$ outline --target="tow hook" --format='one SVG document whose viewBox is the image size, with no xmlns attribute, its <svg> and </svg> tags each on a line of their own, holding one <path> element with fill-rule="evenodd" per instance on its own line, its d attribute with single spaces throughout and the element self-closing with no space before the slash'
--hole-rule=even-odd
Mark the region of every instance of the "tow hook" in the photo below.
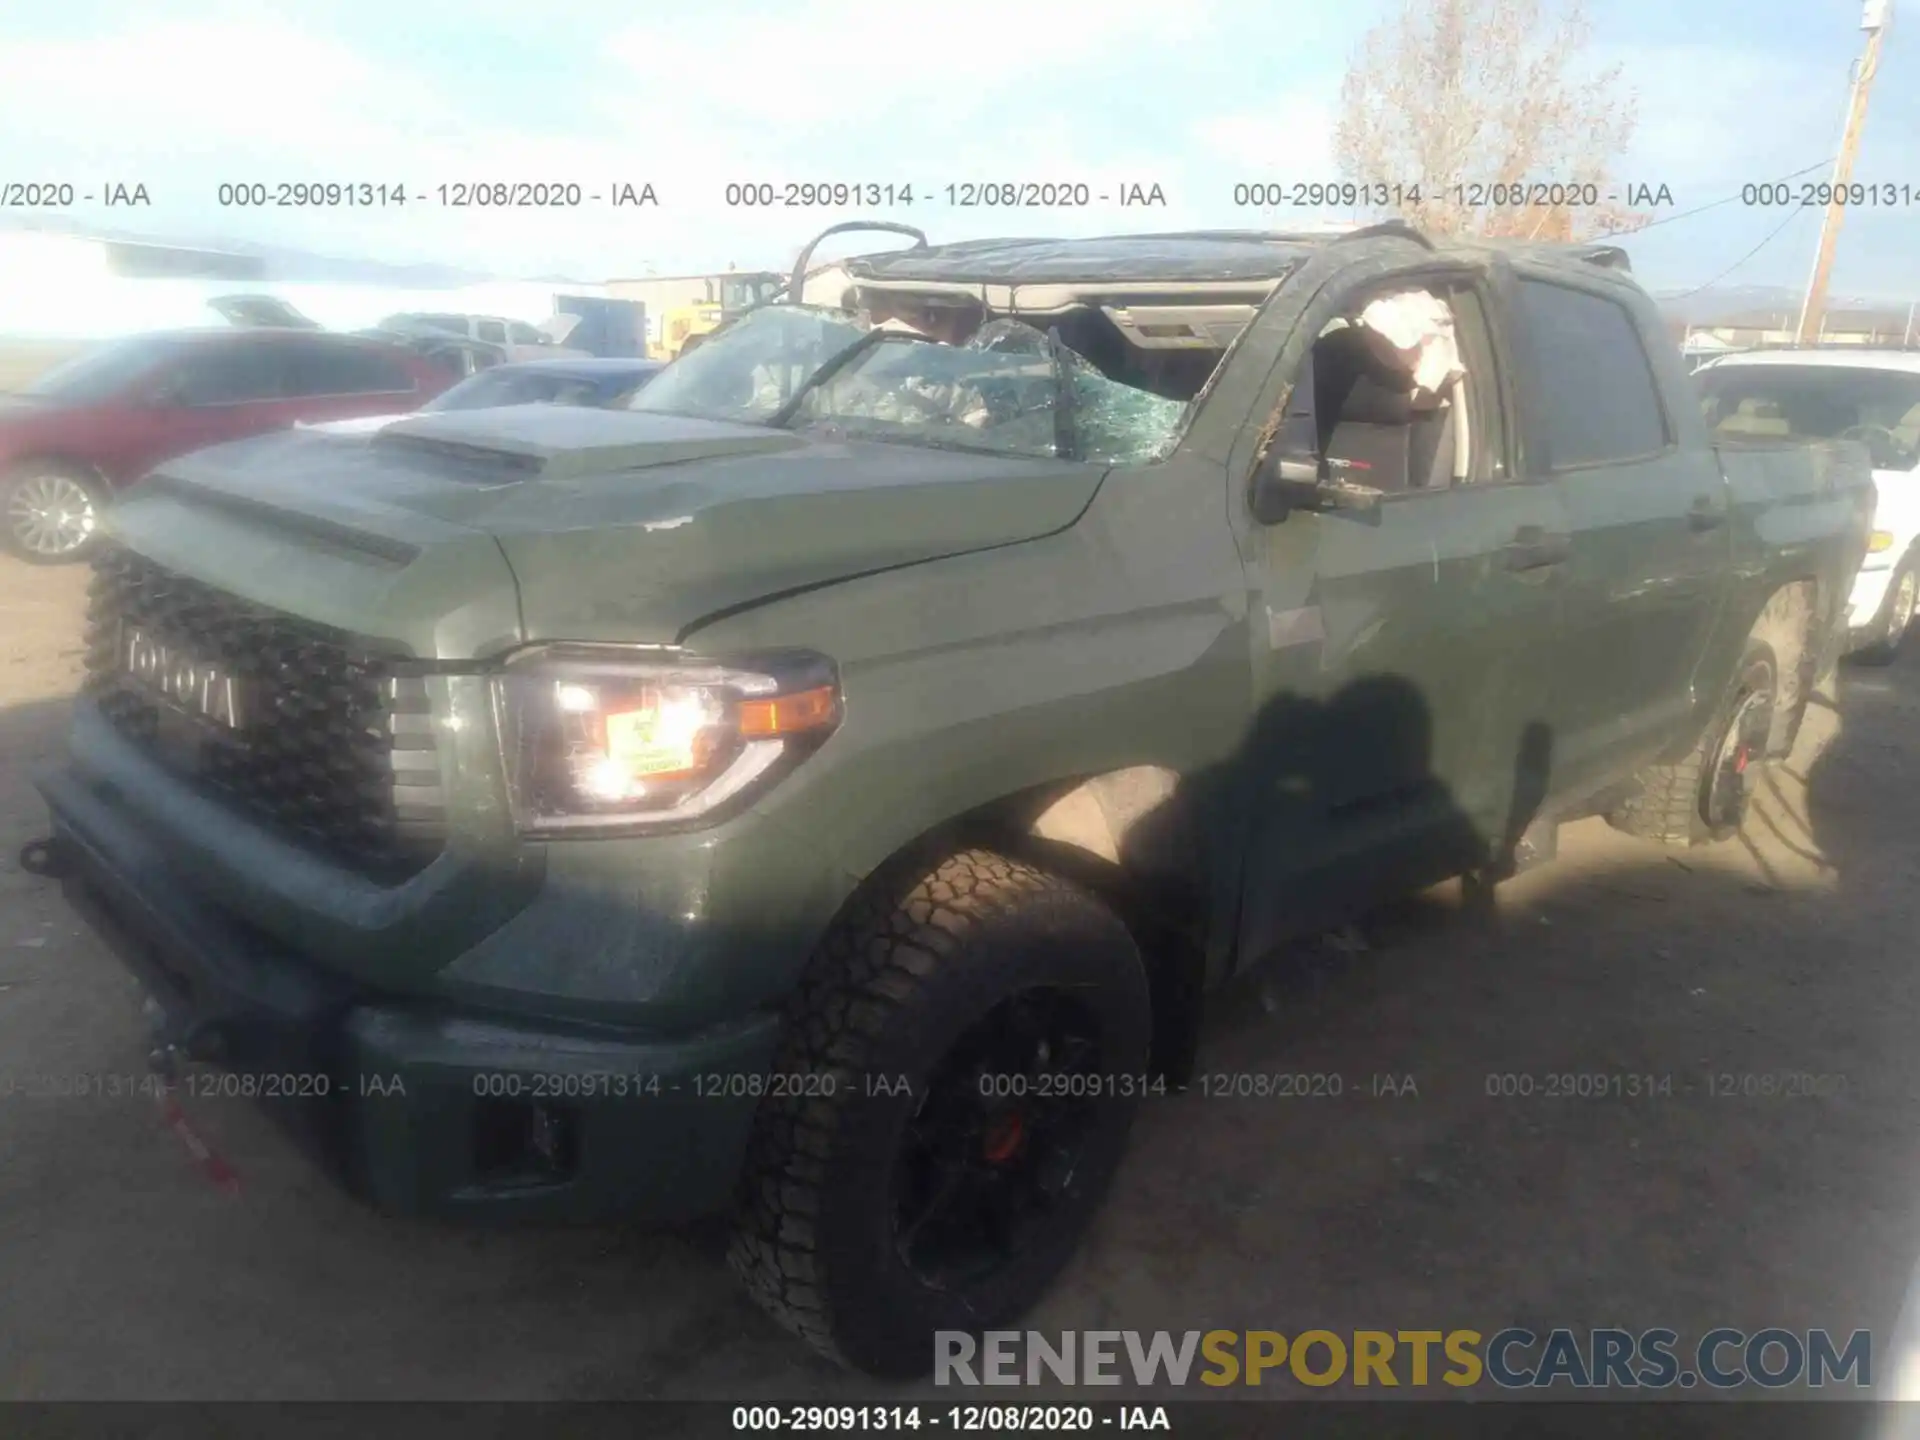
<svg viewBox="0 0 1920 1440">
<path fill-rule="evenodd" d="M 161 1078 L 171 1081 L 178 1080 L 188 1066 L 197 1063 L 220 1063 L 227 1055 L 226 1034 L 219 1021 L 203 1021 L 184 1027 L 170 1021 L 166 1008 L 150 996 L 142 1007 L 153 1033 L 147 1059 L 150 1070 Z"/>
<path fill-rule="evenodd" d="M 49 879 L 61 879 L 72 871 L 71 856 L 67 844 L 58 837 L 50 836 L 27 842 L 18 853 L 18 863 L 25 873 Z"/>
</svg>

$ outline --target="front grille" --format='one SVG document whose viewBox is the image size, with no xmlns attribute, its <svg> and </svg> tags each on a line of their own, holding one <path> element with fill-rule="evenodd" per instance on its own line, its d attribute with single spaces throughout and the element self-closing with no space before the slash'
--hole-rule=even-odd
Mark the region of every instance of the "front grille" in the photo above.
<svg viewBox="0 0 1920 1440">
<path fill-rule="evenodd" d="M 354 646 L 342 633 L 253 604 L 112 546 L 96 559 L 90 594 L 84 691 L 117 729 L 162 764 L 269 828 L 369 877 L 394 882 L 416 872 L 439 852 L 445 837 L 445 813 L 434 724 L 424 678 Z"/>
</svg>

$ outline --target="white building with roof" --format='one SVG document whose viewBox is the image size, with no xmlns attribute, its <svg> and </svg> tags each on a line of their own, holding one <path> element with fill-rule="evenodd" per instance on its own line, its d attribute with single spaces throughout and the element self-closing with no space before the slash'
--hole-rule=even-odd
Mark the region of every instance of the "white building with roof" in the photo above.
<svg viewBox="0 0 1920 1440">
<path fill-rule="evenodd" d="M 207 301 L 234 294 L 273 296 L 329 329 L 362 330 L 397 312 L 425 311 L 488 315 L 537 324 L 554 315 L 556 295 L 604 296 L 604 285 L 462 277 L 441 284 L 432 270 L 337 261 L 280 253 L 258 254 L 48 230 L 0 229 L 0 336 L 11 340 L 78 342 L 104 340 L 149 330 L 224 324 Z"/>
</svg>

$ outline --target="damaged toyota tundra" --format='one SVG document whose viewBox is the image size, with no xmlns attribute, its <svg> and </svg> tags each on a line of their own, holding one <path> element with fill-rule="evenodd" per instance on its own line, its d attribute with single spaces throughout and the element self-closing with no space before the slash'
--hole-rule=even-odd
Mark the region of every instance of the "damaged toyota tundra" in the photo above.
<svg viewBox="0 0 1920 1440">
<path fill-rule="evenodd" d="M 1837 658 L 1873 507 L 1866 459 L 1847 443 L 1715 445 L 1659 316 L 1616 249 L 1440 242 L 1393 223 L 1330 237 L 1242 232 L 923 245 L 847 262 L 847 309 L 775 302 L 732 321 L 615 412 L 523 407 L 408 417 L 373 434 L 279 433 L 166 462 L 115 506 L 92 586 L 87 668 L 65 759 L 37 779 L 53 821 L 33 857 L 144 984 L 158 1065 L 316 1078 L 271 1102 L 291 1133 L 368 1202 L 395 1214 L 535 1221 L 733 1216 L 732 1265 L 765 1308 L 825 1355 L 881 1375 L 930 1370 L 934 1332 L 1002 1325 L 1035 1302 L 1069 1257 L 1115 1176 L 1140 1107 L 1177 1103 L 1220 982 L 1389 896 L 1459 877 L 1482 899 L 1519 866 L 1551 858 L 1557 825 L 1594 814 L 1658 843 L 1710 843 L 1738 830 L 1757 775 L 1790 747 L 1813 688 Z"/>
</svg>

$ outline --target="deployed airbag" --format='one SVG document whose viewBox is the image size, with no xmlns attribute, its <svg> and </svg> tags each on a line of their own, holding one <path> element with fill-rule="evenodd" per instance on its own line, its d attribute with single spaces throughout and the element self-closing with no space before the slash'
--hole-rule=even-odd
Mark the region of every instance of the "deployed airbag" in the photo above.
<svg viewBox="0 0 1920 1440">
<path fill-rule="evenodd" d="M 1416 389 L 1431 397 L 1443 393 L 1465 370 L 1458 349 L 1451 308 L 1440 298 L 1422 289 L 1385 296 L 1370 303 L 1361 314 L 1361 323 L 1393 346 L 1410 372 Z"/>
</svg>

